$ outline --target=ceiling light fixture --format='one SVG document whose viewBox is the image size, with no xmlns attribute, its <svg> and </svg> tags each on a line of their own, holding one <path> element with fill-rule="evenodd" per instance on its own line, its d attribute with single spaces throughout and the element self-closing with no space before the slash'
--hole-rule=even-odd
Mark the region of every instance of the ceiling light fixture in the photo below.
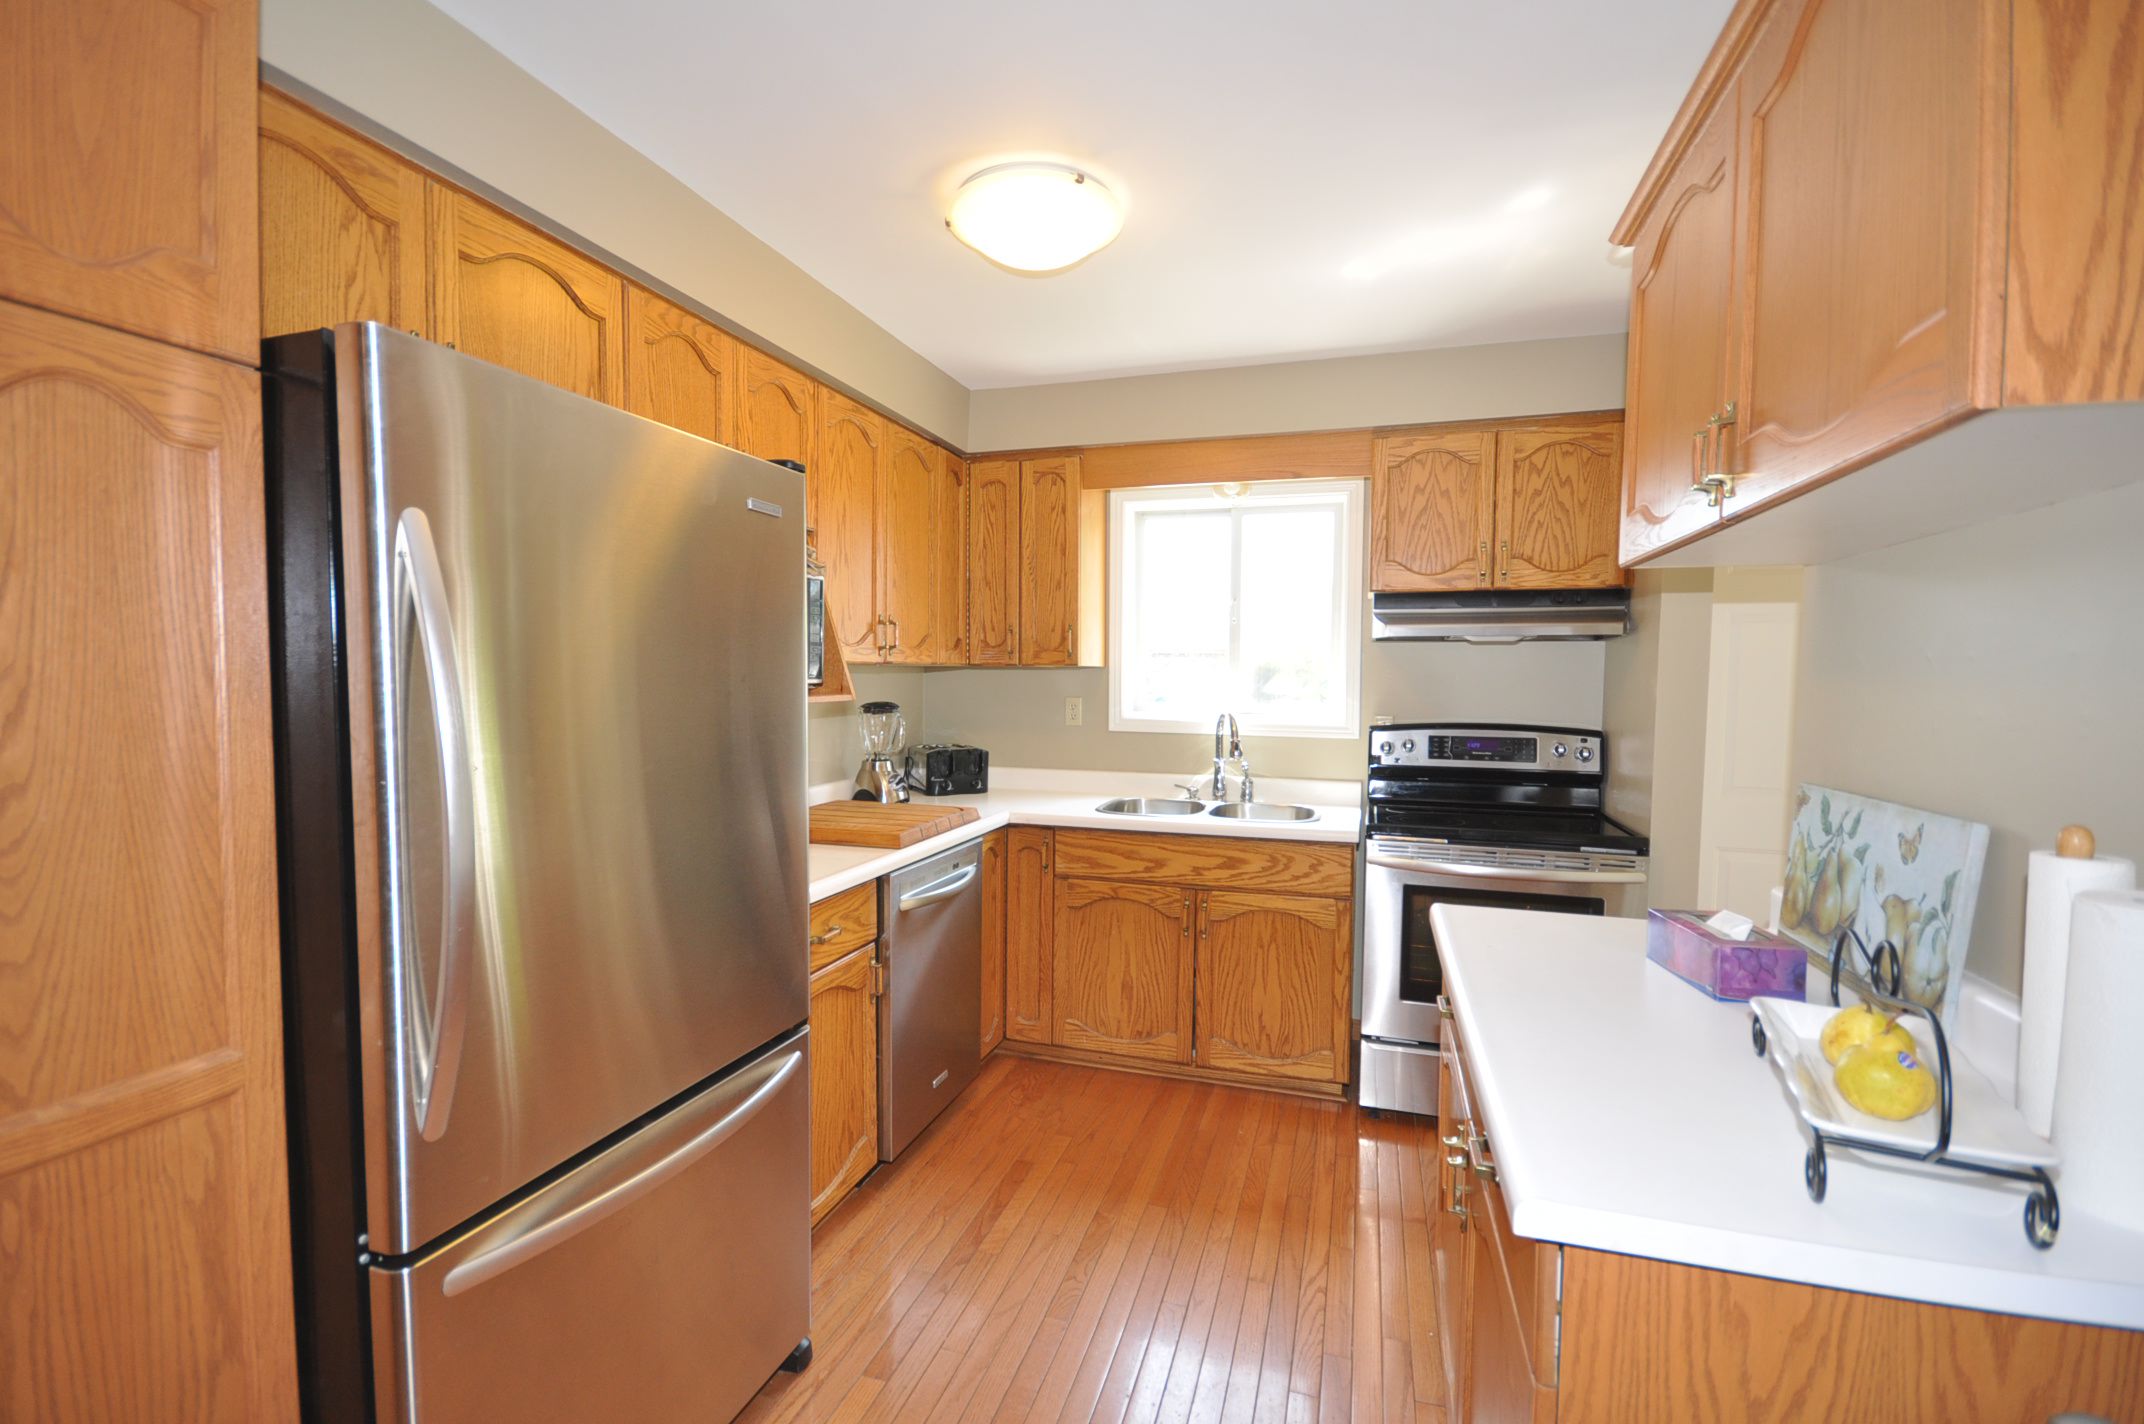
<svg viewBox="0 0 2144 1424">
<path fill-rule="evenodd" d="M 1111 243 L 1123 227 L 1122 207 L 1113 193 L 1090 174 L 1064 164 L 1045 162 L 1017 162 L 988 167 L 968 177 L 955 195 L 945 224 L 955 237 L 995 263 L 1021 272 L 1046 273 L 1069 267 Z"/>
</svg>

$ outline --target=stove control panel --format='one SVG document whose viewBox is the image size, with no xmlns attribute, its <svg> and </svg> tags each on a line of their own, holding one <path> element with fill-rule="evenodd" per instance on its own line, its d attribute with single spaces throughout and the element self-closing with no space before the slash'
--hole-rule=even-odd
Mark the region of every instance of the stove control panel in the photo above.
<svg viewBox="0 0 2144 1424">
<path fill-rule="evenodd" d="M 1506 727 L 1473 728 L 1447 724 L 1373 727 L 1369 740 L 1371 767 L 1439 767 L 1486 766 L 1518 771 L 1564 771 L 1597 774 L 1601 771 L 1601 736 L 1595 731 Z"/>
</svg>

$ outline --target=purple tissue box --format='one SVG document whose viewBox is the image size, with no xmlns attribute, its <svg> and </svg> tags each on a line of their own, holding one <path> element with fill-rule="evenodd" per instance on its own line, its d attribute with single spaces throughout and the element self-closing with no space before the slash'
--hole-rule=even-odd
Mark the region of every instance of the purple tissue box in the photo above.
<svg viewBox="0 0 2144 1424">
<path fill-rule="evenodd" d="M 1761 929 L 1752 930 L 1749 938 L 1740 941 L 1721 936 L 1702 921 L 1710 913 L 1654 909 L 1648 913 L 1648 958 L 1719 1000 L 1746 1001 L 1759 995 L 1801 999 L 1805 996 L 1807 965 L 1806 949 L 1797 942 Z"/>
</svg>

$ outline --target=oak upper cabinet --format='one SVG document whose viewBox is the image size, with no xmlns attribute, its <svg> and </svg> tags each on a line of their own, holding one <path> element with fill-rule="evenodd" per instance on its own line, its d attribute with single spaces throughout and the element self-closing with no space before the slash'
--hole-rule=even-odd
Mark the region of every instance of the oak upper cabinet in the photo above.
<svg viewBox="0 0 2144 1424">
<path fill-rule="evenodd" d="M 1615 586 L 1625 580 L 1618 558 L 1622 422 L 1617 417 L 1586 425 L 1503 429 L 1497 433 L 1494 493 L 1495 587 L 1514 589 L 1595 588 Z"/>
<path fill-rule="evenodd" d="M 1491 429 L 1469 429 L 1380 436 L 1374 443 L 1372 470 L 1372 588 L 1379 592 L 1443 591 L 1487 587 L 1490 579 L 1495 435 Z"/>
<path fill-rule="evenodd" d="M 811 1219 L 816 1224 L 878 1163 L 877 1032 L 878 967 L 875 945 L 862 948 L 810 976 L 808 1006 L 811 1053 L 810 1109 Z"/>
<path fill-rule="evenodd" d="M 817 455 L 820 418 L 820 383 L 753 347 L 739 343 L 738 407 L 733 429 L 735 448 L 768 461 L 790 460 L 806 465 L 810 513 L 816 519 L 818 502 Z"/>
<path fill-rule="evenodd" d="M 297 1412 L 285 1142 L 260 382 L 232 363 L 0 301 L 0 433 L 6 453 L 0 527 L 8 552 L 0 631 L 8 662 L 8 794 L 0 803 L 10 889 L 0 929 L 0 1315 L 0 1372 L 9 1419 L 293 1419 Z M 73 63 L 73 45 L 101 36 L 118 72 L 68 86 L 84 125 L 107 91 L 170 96 L 161 72 L 144 71 L 133 48 L 156 36 L 183 70 L 181 40 L 220 35 L 240 7 L 216 7 L 175 32 L 161 6 L 88 7 L 10 5 L 8 24 L 36 31 L 50 20 L 53 64 Z M 169 138 L 197 181 L 203 156 L 184 131 Z M 48 82 L 35 66 L 14 63 L 18 76 Z"/>
<path fill-rule="evenodd" d="M 980 1055 L 988 1056 L 1005 1038 L 1007 902 L 1007 830 L 1002 829 L 985 836 L 981 854 L 981 963 Z"/>
<path fill-rule="evenodd" d="M 1700 128 L 1659 192 L 1635 237 L 1626 380 L 1626 422 L 1619 539 L 1621 561 L 1632 562 L 1658 548 L 1680 542 L 1718 522 L 1721 500 L 1702 489 L 1702 480 L 1721 466 L 1722 423 L 1733 399 L 1734 267 L 1733 256 L 1737 195 L 1735 109 L 1729 103 Z"/>
<path fill-rule="evenodd" d="M 1060 1046 L 1173 1063 L 1188 1063 L 1191 1056 L 1193 891 L 1179 887 L 1065 878 L 1057 881 L 1052 973 L 1053 1042 Z"/>
<path fill-rule="evenodd" d="M 888 441 L 885 421 L 877 414 L 831 389 L 820 391 L 822 422 L 817 441 L 819 461 L 809 481 L 817 551 L 826 567 L 826 619 L 828 640 L 837 643 L 849 664 L 882 662 L 890 645 L 879 567 L 881 506 Z"/>
<path fill-rule="evenodd" d="M 1052 969 L 1054 928 L 1053 833 L 1045 828 L 1016 826 L 1008 828 L 1006 845 L 1005 1038 L 1018 1042 L 1048 1043 L 1052 1041 Z"/>
<path fill-rule="evenodd" d="M 258 358 L 257 123 L 257 8 L 255 0 L 11 0 L 0 8 L 0 54 L 7 55 L 6 161 L 0 164 L 0 295 L 250 364 Z"/>
<path fill-rule="evenodd" d="M 1013 460 L 977 460 L 970 465 L 968 487 L 968 664 L 1010 667 L 1019 661 L 1020 513 L 1021 466 Z"/>
<path fill-rule="evenodd" d="M 624 406 L 633 413 L 722 444 L 734 443 L 738 379 L 738 347 L 732 336 L 701 317 L 635 284 L 628 287 Z"/>
<path fill-rule="evenodd" d="M 1081 662 L 1078 643 L 1081 488 L 1078 455 L 1022 461 L 1020 498 L 1019 663 L 1028 666 L 1071 666 Z"/>
<path fill-rule="evenodd" d="M 1198 892 L 1195 958 L 1197 1062 L 1203 1068 L 1329 1083 L 1346 1081 L 1351 1025 L 1351 901 L 1216 890 Z"/>
<path fill-rule="evenodd" d="M 622 404 L 624 389 L 625 284 L 619 276 L 580 253 L 468 195 L 435 183 L 428 198 L 428 223 L 431 230 L 429 336 L 468 354 L 613 406 Z"/>
<path fill-rule="evenodd" d="M 260 92 L 259 172 L 261 255 L 261 335 L 268 336 L 314 330 L 352 321 L 376 321 L 420 335 L 426 335 L 426 178 L 422 170 L 273 90 Z"/>
<path fill-rule="evenodd" d="M 966 642 L 962 607 L 966 556 L 964 465 L 934 444 L 899 424 L 888 424 L 878 503 L 879 609 L 884 618 L 884 657 L 887 662 L 930 665 L 958 663 Z"/>
<path fill-rule="evenodd" d="M 1731 518 L 1943 421 L 1973 404 L 1977 388 L 1993 401 L 2000 351 L 1996 331 L 1976 332 L 1976 291 L 2001 285 L 1999 211 L 1984 239 L 1975 198 L 1983 188 L 1998 192 L 2004 157 L 1987 150 L 1984 137 L 2005 99 L 1982 82 L 1983 71 L 2008 64 L 2009 8 L 1934 0 L 1779 0 L 1756 39 L 1738 85 L 1747 221 L 1740 266 L 1745 315 L 1738 409 L 1725 459 L 1735 481 L 1723 507 Z"/>
</svg>

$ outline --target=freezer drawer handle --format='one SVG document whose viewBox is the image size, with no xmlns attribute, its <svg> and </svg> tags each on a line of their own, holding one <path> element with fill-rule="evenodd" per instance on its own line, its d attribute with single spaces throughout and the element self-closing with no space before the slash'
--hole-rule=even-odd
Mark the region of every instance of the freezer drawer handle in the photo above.
<svg viewBox="0 0 2144 1424">
<path fill-rule="evenodd" d="M 900 897 L 897 902 L 897 911 L 904 912 L 924 907 L 952 897 L 979 876 L 979 863 L 971 863 L 947 877 Z"/>
<path fill-rule="evenodd" d="M 755 1077 L 760 1080 L 743 1100 L 714 1123 L 665 1156 L 620 1181 L 592 1180 L 547 1209 L 530 1228 L 450 1269 L 442 1284 L 443 1294 L 450 1297 L 473 1288 L 554 1247 L 628 1205 L 695 1162 L 745 1125 L 804 1063 L 804 1050 L 801 1046 L 745 1070 L 729 1088 L 708 1094 L 708 1101 L 720 1102 Z"/>
<path fill-rule="evenodd" d="M 1400 858 L 1365 852 L 1365 861 L 1370 866 L 1407 873 L 1485 879 L 1580 884 L 1643 884 L 1646 874 L 1636 871 L 1587 871 L 1532 867 L 1485 866 L 1451 862 Z"/>
<path fill-rule="evenodd" d="M 443 801 L 444 855 L 438 982 L 430 1007 L 414 970 L 415 935 L 402 923 L 405 996 L 413 1051 L 413 1105 L 421 1138 L 436 1141 L 446 1130 L 465 1035 L 472 945 L 476 927 L 474 788 L 463 715 L 464 702 L 444 582 L 428 520 L 420 509 L 408 508 L 397 521 L 393 572 L 395 669 L 400 701 L 394 719 L 397 829 L 406 865 L 401 897 L 406 907 L 411 828 L 407 823 L 407 703 L 412 630 L 421 639 L 431 703 Z"/>
</svg>

